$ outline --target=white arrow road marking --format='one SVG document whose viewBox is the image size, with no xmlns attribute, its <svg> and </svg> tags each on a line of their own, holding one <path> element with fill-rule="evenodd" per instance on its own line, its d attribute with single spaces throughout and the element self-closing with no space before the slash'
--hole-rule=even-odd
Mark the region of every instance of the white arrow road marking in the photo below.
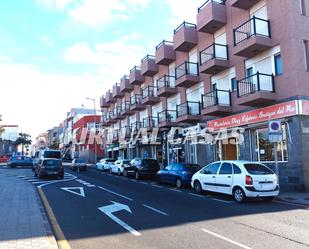
<svg viewBox="0 0 309 249">
<path fill-rule="evenodd" d="M 135 236 L 141 236 L 141 233 L 140 233 L 121 220 L 112 214 L 115 212 L 119 212 L 118 211 L 124 210 L 132 214 L 132 212 L 129 206 L 119 203 L 112 201 L 113 204 L 106 206 L 105 206 L 98 208 L 99 210 L 105 214 L 110 218 L 128 231 Z"/>
<path fill-rule="evenodd" d="M 82 187 L 63 187 L 65 188 L 61 188 L 61 189 L 71 193 L 74 194 L 75 194 L 79 196 L 85 197 L 85 196 L 84 188 Z M 73 190 L 78 190 L 78 192 L 77 192 Z"/>
<path fill-rule="evenodd" d="M 151 210 L 156 212 L 165 216 L 168 216 L 168 214 L 164 212 L 152 207 L 145 204 L 143 204 L 143 206 Z"/>
</svg>

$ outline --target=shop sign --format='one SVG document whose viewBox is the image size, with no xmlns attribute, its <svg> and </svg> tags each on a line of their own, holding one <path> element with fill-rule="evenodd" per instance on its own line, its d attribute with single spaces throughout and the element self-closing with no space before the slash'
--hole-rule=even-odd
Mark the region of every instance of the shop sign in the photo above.
<svg viewBox="0 0 309 249">
<path fill-rule="evenodd" d="M 302 100 L 301 103 L 301 114 L 305 115 L 309 115 L 309 100 Z"/>
<path fill-rule="evenodd" d="M 215 120 L 209 121 L 208 120 L 207 127 L 210 130 L 215 130 L 224 129 L 252 124 L 266 121 L 271 120 L 297 115 L 297 101 L 290 101 L 288 102 L 282 103 L 267 107 L 258 109 L 251 111 L 239 114 L 233 115 L 223 118 Z"/>
</svg>

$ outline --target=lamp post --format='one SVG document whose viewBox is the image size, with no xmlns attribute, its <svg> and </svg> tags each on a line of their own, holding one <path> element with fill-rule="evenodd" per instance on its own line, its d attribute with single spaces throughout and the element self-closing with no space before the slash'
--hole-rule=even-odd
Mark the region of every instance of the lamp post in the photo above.
<svg viewBox="0 0 309 249">
<path fill-rule="evenodd" d="M 94 131 L 96 136 L 96 102 L 94 98 L 85 98 L 88 100 L 93 101 L 93 107 L 94 105 L 93 111 L 94 116 L 93 120 L 94 124 Z M 94 139 L 94 164 L 96 164 L 97 158 L 97 154 L 96 139 Z"/>
</svg>

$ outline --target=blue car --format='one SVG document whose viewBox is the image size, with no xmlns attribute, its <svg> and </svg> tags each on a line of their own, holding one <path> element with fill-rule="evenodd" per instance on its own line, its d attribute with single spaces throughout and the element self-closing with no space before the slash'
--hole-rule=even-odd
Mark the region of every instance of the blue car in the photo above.
<svg viewBox="0 0 309 249">
<path fill-rule="evenodd" d="M 23 166 L 27 166 L 32 167 L 33 163 L 32 158 L 25 156 L 13 156 L 7 161 L 7 165 L 10 167 Z"/>
<path fill-rule="evenodd" d="M 192 176 L 201 168 L 198 164 L 184 163 L 174 163 L 169 165 L 165 168 L 160 170 L 157 174 L 157 178 L 160 183 L 162 183 L 175 184 L 177 188 L 181 188 L 182 186 L 186 186 L 190 185 Z"/>
</svg>

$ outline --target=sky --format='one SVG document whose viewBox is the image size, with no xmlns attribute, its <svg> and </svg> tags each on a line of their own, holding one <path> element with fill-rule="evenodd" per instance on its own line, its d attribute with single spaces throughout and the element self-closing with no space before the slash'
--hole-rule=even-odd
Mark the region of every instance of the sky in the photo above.
<svg viewBox="0 0 309 249">
<path fill-rule="evenodd" d="M 185 20 L 196 23 L 197 8 L 206 0 L 10 0 L 0 2 L 0 115 L 2 115 L 2 124 L 19 125 L 19 132 L 25 132 L 31 134 L 33 138 L 62 122 L 71 108 L 93 108 L 93 103 L 85 98 L 95 98 L 98 110 L 100 97 L 136 65 L 140 65 L 140 60 L 148 54 L 154 54 L 155 48 L 163 39 L 172 40 L 173 30 Z"/>
</svg>

